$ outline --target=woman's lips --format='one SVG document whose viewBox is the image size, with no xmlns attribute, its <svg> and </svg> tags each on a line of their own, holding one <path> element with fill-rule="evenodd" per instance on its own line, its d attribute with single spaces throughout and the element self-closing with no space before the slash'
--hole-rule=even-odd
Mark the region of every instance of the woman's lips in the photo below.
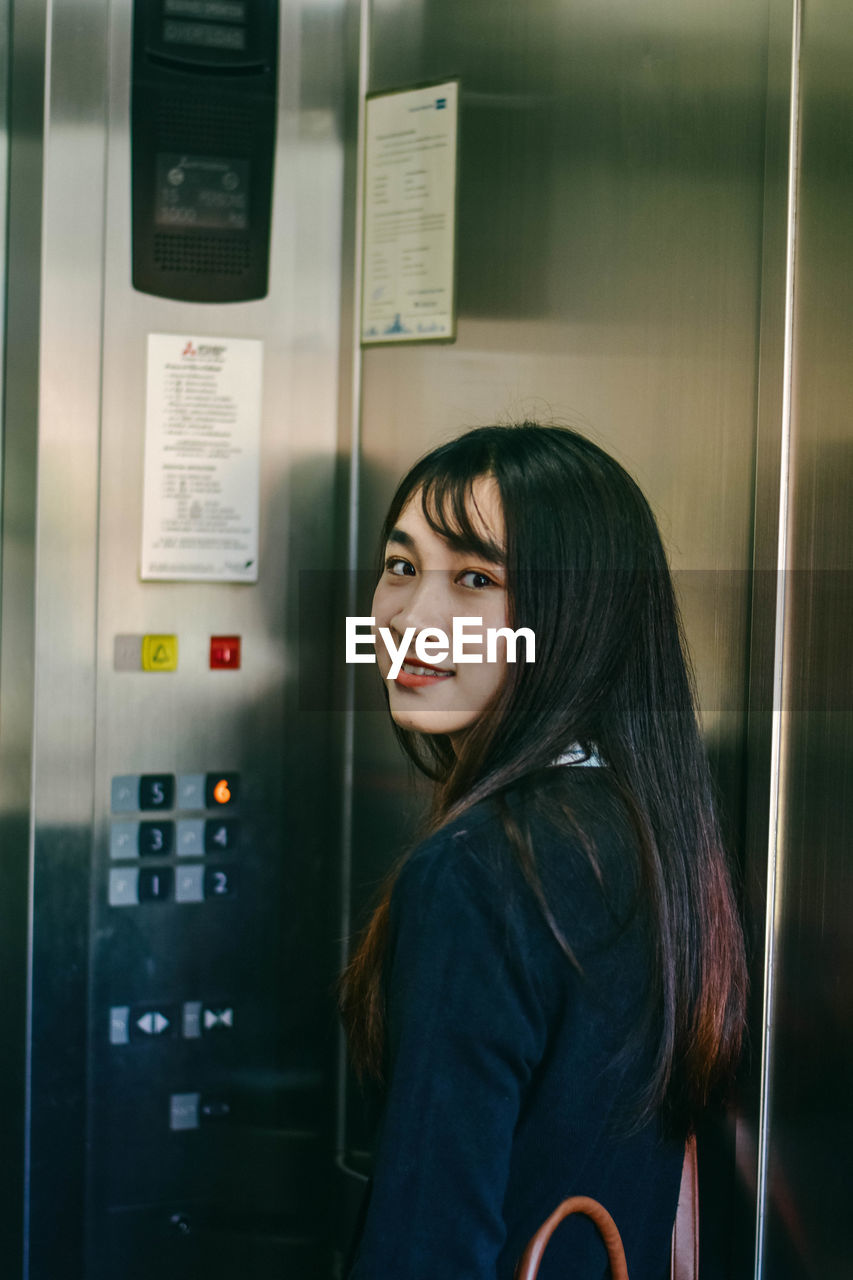
<svg viewBox="0 0 853 1280">
<path fill-rule="evenodd" d="M 408 688 L 418 688 L 436 684 L 453 677 L 455 674 L 452 670 L 442 669 L 418 662 L 405 661 L 396 679 L 398 685 Z"/>
</svg>

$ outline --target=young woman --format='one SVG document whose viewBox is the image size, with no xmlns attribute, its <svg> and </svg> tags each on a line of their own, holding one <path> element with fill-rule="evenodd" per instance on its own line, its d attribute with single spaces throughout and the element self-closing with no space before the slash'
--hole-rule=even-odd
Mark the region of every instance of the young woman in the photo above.
<svg viewBox="0 0 853 1280">
<path fill-rule="evenodd" d="M 525 425 L 475 429 L 423 457 L 400 482 L 382 532 L 383 564 L 373 603 L 375 621 L 407 656 L 394 680 L 387 646 L 378 641 L 377 654 L 396 731 L 405 750 L 435 784 L 430 830 L 397 868 L 342 980 L 342 1006 L 355 1067 L 384 1081 L 386 1096 L 371 1189 L 350 1280 L 510 1280 L 528 1238 L 563 1198 L 580 1193 L 602 1201 L 622 1233 L 631 1280 L 666 1280 L 686 1133 L 730 1074 L 740 1046 L 746 986 L 742 936 L 718 830 L 667 563 L 651 510 L 630 476 L 600 448 L 569 429 Z M 529 628 L 535 635 L 535 661 L 525 661 L 523 639 L 512 663 L 504 640 L 492 662 L 454 662 L 452 653 L 422 661 L 414 640 L 426 628 L 451 635 L 455 616 L 491 627 Z M 541 1280 L 600 1280 L 607 1264 L 593 1224 L 571 1218 L 556 1233 L 540 1270 Z"/>
</svg>

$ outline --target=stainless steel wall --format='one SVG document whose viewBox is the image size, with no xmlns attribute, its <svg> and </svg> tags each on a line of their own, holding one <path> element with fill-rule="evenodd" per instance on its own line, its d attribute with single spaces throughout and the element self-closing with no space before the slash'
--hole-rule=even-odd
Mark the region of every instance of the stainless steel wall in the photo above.
<svg viewBox="0 0 853 1280">
<path fill-rule="evenodd" d="M 853 52 L 853 12 L 838 0 L 818 0 L 803 7 L 800 71 L 799 167 L 792 325 L 790 507 L 785 576 L 786 608 L 780 713 L 781 759 L 778 871 L 771 934 L 773 953 L 766 1116 L 769 1148 L 763 1275 L 774 1280 L 853 1276 L 853 1236 L 847 1202 L 853 1179 L 853 1108 L 849 1087 L 853 1072 L 853 894 L 851 780 L 853 773 L 853 686 L 849 654 L 853 637 L 853 368 L 849 338 L 853 327 L 853 243 L 849 211 L 853 184 L 853 92 L 849 74 Z"/>
<path fill-rule="evenodd" d="M 328 804 L 330 726 L 309 695 L 330 664 L 327 608 L 334 533 L 341 238 L 343 6 L 306 1 L 281 7 L 276 165 L 269 297 L 225 306 L 187 305 L 131 289 L 129 102 L 132 0 L 23 1 L 14 10 L 10 229 L 0 691 L 0 827 L 6 1027 L 2 1221 L 4 1274 L 36 1277 L 232 1274 L 234 1265 L 265 1275 L 288 1266 L 307 1276 L 329 1268 L 323 1222 L 331 1160 L 335 1039 L 329 988 L 334 976 L 334 809 Z M 139 581 L 147 337 L 152 332 L 264 340 L 259 579 L 257 585 Z M 111 778 L 124 774 L 196 774 L 230 770 L 242 776 L 239 897 L 233 903 L 109 905 Z M 234 1044 L 111 1044 L 110 1007 L 224 998 L 236 1008 Z M 236 1123 L 215 1134 L 170 1132 L 170 1095 L 216 1085 L 231 1096 Z M 180 665 L 174 675 L 115 670 L 115 636 L 178 633 Z M 214 633 L 243 637 L 242 668 L 232 673 L 208 669 L 208 643 Z M 312 609 L 317 628 L 299 637 L 302 606 Z"/>
<path fill-rule="evenodd" d="M 376 0 L 371 7 L 365 89 L 381 90 L 459 75 L 461 83 L 457 342 L 451 346 L 402 346 L 365 350 L 361 359 L 358 564 L 371 565 L 380 514 L 398 477 L 419 454 L 466 427 L 530 417 L 569 423 L 587 432 L 626 465 L 652 501 L 674 565 L 696 664 L 705 727 L 733 851 L 741 859 L 745 850 L 748 666 L 758 437 L 759 341 L 763 296 L 770 323 L 782 324 L 787 104 L 784 19 L 779 57 L 772 59 L 767 4 L 648 0 L 602 5 L 581 0 L 395 3 Z M 388 730 L 381 696 L 367 667 L 356 672 L 352 807 L 351 924 L 361 920 L 381 872 L 410 837 L 417 808 L 411 780 Z M 733 1139 L 718 1134 L 707 1142 L 706 1178 L 716 1179 L 707 1211 L 707 1273 L 746 1275 L 752 1260 L 751 1189 L 736 1190 Z M 773 173 L 783 232 L 779 263 L 764 262 L 766 149 L 770 121 L 780 141 L 781 175 Z M 347 1166 L 363 1171 L 370 1122 L 351 1093 L 344 1135 Z M 757 908 L 760 923 L 763 851 L 758 835 Z M 778 451 L 778 422 L 768 429 Z"/>
</svg>

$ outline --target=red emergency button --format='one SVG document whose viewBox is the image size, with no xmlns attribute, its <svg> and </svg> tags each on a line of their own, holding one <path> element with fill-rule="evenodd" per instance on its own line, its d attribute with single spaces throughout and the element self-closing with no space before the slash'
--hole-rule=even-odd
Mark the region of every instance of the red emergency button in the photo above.
<svg viewBox="0 0 853 1280">
<path fill-rule="evenodd" d="M 210 642 L 210 669 L 239 669 L 241 665 L 241 636 L 212 636 Z"/>
</svg>

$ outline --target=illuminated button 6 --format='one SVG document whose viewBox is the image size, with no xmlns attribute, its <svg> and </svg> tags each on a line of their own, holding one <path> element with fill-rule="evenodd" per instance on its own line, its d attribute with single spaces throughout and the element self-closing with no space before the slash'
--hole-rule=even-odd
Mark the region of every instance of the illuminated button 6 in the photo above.
<svg viewBox="0 0 853 1280">
<path fill-rule="evenodd" d="M 239 842 L 239 831 L 240 825 L 237 820 L 213 819 L 205 822 L 204 835 L 204 853 L 215 853 L 234 852 Z"/>
<path fill-rule="evenodd" d="M 140 778 L 139 789 L 139 809 L 144 810 L 169 810 L 174 807 L 175 775 L 144 775 Z"/>
<path fill-rule="evenodd" d="M 208 773 L 206 777 L 205 792 L 205 804 L 208 809 L 217 809 L 235 806 L 239 797 L 239 775 L 235 773 Z"/>
<path fill-rule="evenodd" d="M 138 851 L 141 856 L 157 856 L 166 857 L 170 855 L 173 849 L 175 824 L 171 821 L 156 822 L 144 821 L 139 824 L 138 845 Z"/>
<path fill-rule="evenodd" d="M 217 867 L 209 866 L 204 869 L 204 894 L 206 899 L 215 898 L 233 897 L 236 892 L 236 873 L 234 867 Z"/>
<path fill-rule="evenodd" d="M 167 900 L 171 894 L 174 878 L 172 868 L 147 868 L 139 871 L 138 894 L 140 902 L 158 901 L 158 902 Z"/>
</svg>

